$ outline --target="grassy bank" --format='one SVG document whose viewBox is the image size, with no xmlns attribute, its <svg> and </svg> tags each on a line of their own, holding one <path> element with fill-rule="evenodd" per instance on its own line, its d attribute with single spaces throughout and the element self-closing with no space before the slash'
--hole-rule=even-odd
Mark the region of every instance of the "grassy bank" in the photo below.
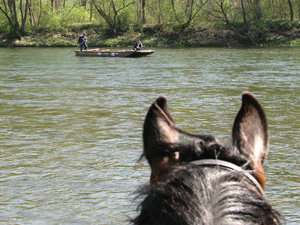
<svg viewBox="0 0 300 225">
<path fill-rule="evenodd" d="M 135 43 L 137 39 L 141 39 L 143 43 L 146 47 L 234 47 L 249 46 L 249 43 L 243 41 L 238 38 L 233 31 L 222 28 L 200 29 L 194 29 L 183 32 L 168 31 L 162 29 L 158 30 L 153 27 L 144 27 L 138 31 L 134 30 L 113 37 L 102 30 L 95 25 L 89 24 L 82 26 L 70 27 L 66 29 L 57 31 L 38 30 L 33 33 L 29 33 L 20 40 L 10 40 L 0 35 L 0 47 L 73 47 L 77 46 L 78 35 L 82 32 L 86 32 L 88 36 L 88 43 L 89 47 L 131 47 Z M 300 22 L 291 23 L 285 21 L 281 21 L 264 27 L 262 34 L 263 38 L 256 44 L 259 46 L 300 46 Z"/>
</svg>

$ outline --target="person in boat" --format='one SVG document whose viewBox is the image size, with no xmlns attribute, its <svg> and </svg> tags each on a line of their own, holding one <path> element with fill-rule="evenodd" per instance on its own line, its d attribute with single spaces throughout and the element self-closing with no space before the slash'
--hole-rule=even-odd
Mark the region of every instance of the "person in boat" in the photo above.
<svg viewBox="0 0 300 225">
<path fill-rule="evenodd" d="M 87 47 L 87 40 L 86 33 L 83 33 L 83 35 L 80 35 L 78 41 L 79 46 L 80 44 L 80 49 L 82 52 L 83 46 L 87 52 L 88 45 Z"/>
<path fill-rule="evenodd" d="M 136 44 L 135 44 L 133 49 L 134 51 L 138 50 L 142 50 L 143 46 L 143 45 L 139 39 Z"/>
</svg>

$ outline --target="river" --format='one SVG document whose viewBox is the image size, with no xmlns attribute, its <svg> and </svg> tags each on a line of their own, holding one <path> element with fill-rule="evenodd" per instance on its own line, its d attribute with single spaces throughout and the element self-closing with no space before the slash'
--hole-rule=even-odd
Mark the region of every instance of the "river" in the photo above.
<svg viewBox="0 0 300 225">
<path fill-rule="evenodd" d="M 283 214 L 287 224 L 300 224 L 300 192 L 300 116 L 300 48 L 203 48 L 181 49 L 158 49 L 153 55 L 143 58 L 94 58 L 76 57 L 71 48 L 0 48 L 0 143 L 1 147 L 0 168 L 0 224 L 128 224 L 128 219 L 136 214 L 135 210 L 138 204 L 133 193 L 139 186 L 148 182 L 150 170 L 145 160 L 138 161 L 142 151 L 142 131 L 143 121 L 150 104 L 147 98 L 154 99 L 160 95 L 167 96 L 170 111 L 179 127 L 193 133 L 212 134 L 225 142 L 229 142 L 232 123 L 241 103 L 241 93 L 246 90 L 251 92 L 258 98 L 265 110 L 268 119 L 270 138 L 270 150 L 265 165 L 267 177 L 266 193 L 273 206 Z"/>
</svg>

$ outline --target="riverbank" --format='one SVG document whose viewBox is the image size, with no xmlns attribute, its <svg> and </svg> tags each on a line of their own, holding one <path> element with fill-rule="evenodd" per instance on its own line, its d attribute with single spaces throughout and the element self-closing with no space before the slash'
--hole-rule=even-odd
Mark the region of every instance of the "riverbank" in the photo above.
<svg viewBox="0 0 300 225">
<path fill-rule="evenodd" d="M 142 32 L 130 32 L 114 37 L 103 33 L 95 26 L 89 26 L 84 28 L 80 28 L 77 30 L 86 32 L 88 36 L 88 43 L 89 47 L 131 47 L 135 43 L 137 39 L 141 39 L 143 43 L 146 47 L 239 47 L 250 46 L 250 44 L 239 39 L 233 31 L 224 29 L 196 29 L 180 33 L 159 31 L 161 32 L 154 32 L 150 29 L 144 28 Z M 76 31 L 57 31 L 53 32 L 42 31 L 29 34 L 20 40 L 9 40 L 0 35 L 0 47 L 76 47 L 78 36 L 80 33 Z M 264 38 L 257 43 L 258 46 L 300 46 L 300 29 L 296 27 L 291 27 L 287 29 L 277 28 L 268 30 L 264 32 Z"/>
</svg>

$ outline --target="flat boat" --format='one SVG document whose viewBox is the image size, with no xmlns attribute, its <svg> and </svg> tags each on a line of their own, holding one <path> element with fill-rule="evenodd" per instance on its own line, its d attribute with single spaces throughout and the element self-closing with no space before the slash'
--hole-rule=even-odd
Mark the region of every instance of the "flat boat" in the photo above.
<svg viewBox="0 0 300 225">
<path fill-rule="evenodd" d="M 76 56 L 91 57 L 141 57 L 149 55 L 155 52 L 154 50 L 136 50 L 138 51 L 130 50 L 125 50 L 107 49 L 92 49 L 85 51 L 86 50 L 79 51 L 81 50 L 76 50 L 75 53 Z"/>
</svg>

